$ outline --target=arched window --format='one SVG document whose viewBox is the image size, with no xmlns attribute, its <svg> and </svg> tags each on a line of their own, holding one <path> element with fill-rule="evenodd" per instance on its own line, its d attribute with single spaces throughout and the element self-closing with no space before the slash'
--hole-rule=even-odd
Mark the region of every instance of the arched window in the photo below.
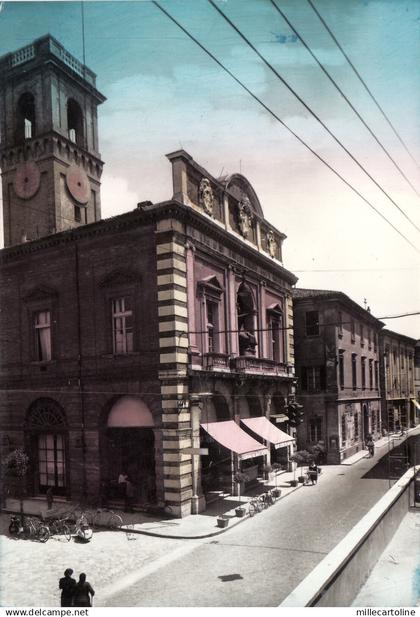
<svg viewBox="0 0 420 617">
<path fill-rule="evenodd" d="M 82 146 L 84 145 L 84 124 L 83 113 L 81 108 L 79 104 L 73 99 L 68 99 L 67 106 L 67 117 L 68 135 L 70 140 L 75 143 Z"/>
<path fill-rule="evenodd" d="M 67 429 L 64 411 L 54 400 L 47 398 L 40 398 L 33 403 L 28 411 L 25 428 L 29 435 L 31 456 L 35 463 L 34 478 L 34 487 L 35 493 L 46 493 L 49 488 L 54 494 L 63 495 L 66 491 L 66 443 Z"/>
<path fill-rule="evenodd" d="M 23 141 L 26 139 L 30 139 L 35 136 L 35 97 L 30 93 L 26 91 L 19 99 L 17 109 L 17 141 Z"/>
<path fill-rule="evenodd" d="M 255 330 L 255 318 L 256 312 L 254 308 L 254 301 L 252 293 L 249 287 L 243 282 L 238 289 L 237 298 L 237 315 L 238 327 L 239 349 L 240 355 L 255 355 L 256 339 L 254 334 Z"/>
</svg>

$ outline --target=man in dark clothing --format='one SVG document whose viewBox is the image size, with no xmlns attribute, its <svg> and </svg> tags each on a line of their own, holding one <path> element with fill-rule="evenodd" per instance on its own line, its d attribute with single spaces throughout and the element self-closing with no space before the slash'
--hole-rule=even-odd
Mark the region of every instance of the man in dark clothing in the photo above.
<svg viewBox="0 0 420 617">
<path fill-rule="evenodd" d="M 313 462 L 309 467 L 308 470 L 309 476 L 312 482 L 312 484 L 316 484 L 317 483 L 318 475 L 318 469 L 317 465 Z"/>
<path fill-rule="evenodd" d="M 59 589 L 62 589 L 61 596 L 61 607 L 68 607 L 73 606 L 73 598 L 76 582 L 71 576 L 73 574 L 73 570 L 69 568 L 64 571 L 64 577 L 60 578 L 59 583 Z"/>
<path fill-rule="evenodd" d="M 92 606 L 92 600 L 95 592 L 89 582 L 86 581 L 86 574 L 82 572 L 79 576 L 79 581 L 75 584 L 74 599 L 73 605 L 78 607 L 87 606 Z"/>
</svg>

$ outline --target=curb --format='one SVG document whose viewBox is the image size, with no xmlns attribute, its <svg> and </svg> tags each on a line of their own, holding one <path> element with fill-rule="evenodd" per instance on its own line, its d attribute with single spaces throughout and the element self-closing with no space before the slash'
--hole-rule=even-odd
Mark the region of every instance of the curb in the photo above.
<svg viewBox="0 0 420 617">
<path fill-rule="evenodd" d="M 239 518 L 231 525 L 225 528 L 217 530 L 212 532 L 194 536 L 190 535 L 186 536 L 182 535 L 169 535 L 150 531 L 135 529 L 127 529 L 126 526 L 122 526 L 118 531 L 126 533 L 134 533 L 142 535 L 172 539 L 182 539 L 186 540 L 203 539 L 213 537 L 219 535 L 228 531 L 239 524 L 251 517 L 247 513 L 245 516 L 239 519 Z M 278 503 L 297 490 L 303 487 L 305 485 L 299 485 L 295 487 L 285 495 L 279 498 L 275 503 Z"/>
</svg>

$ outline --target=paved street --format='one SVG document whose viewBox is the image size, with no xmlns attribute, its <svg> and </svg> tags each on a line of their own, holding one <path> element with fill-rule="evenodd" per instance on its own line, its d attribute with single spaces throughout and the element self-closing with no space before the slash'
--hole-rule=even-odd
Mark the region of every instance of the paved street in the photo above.
<svg viewBox="0 0 420 617">
<path fill-rule="evenodd" d="M 204 540 L 192 547 L 188 554 L 161 567 L 152 573 L 137 571 L 137 581 L 127 588 L 104 598 L 106 606 L 276 606 L 317 564 L 388 489 L 388 481 L 383 479 L 362 479 L 363 475 L 373 467 L 378 457 L 372 460 L 366 459 L 351 467 L 333 466 L 326 468 L 317 486 L 308 486 L 290 495 L 276 505 L 215 539 Z"/>
<path fill-rule="evenodd" d="M 325 466 L 317 486 L 305 486 L 279 501 L 276 505 L 216 537 L 197 540 L 171 539 L 104 531 L 95 534 L 92 543 L 84 545 L 53 538 L 45 545 L 35 542 L 11 539 L 6 535 L 8 516 L 2 515 L 0 580 L 2 586 L 1 605 L 54 606 L 58 600 L 57 581 L 66 567 L 72 567 L 77 574 L 84 570 L 97 593 L 95 605 L 113 606 L 276 606 L 335 545 L 387 490 L 389 485 L 383 470 L 385 464 L 375 467 L 379 458 L 386 454 L 384 449 L 377 452 L 374 459 L 363 459 L 352 466 Z M 367 472 L 370 478 L 362 478 Z"/>
</svg>

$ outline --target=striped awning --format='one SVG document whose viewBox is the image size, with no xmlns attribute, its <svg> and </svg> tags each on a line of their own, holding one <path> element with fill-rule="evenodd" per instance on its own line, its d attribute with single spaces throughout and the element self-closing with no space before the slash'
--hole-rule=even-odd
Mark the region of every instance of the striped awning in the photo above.
<svg viewBox="0 0 420 617">
<path fill-rule="evenodd" d="M 231 451 L 237 454 L 242 460 L 268 454 L 267 448 L 254 439 L 243 430 L 232 420 L 200 424 L 201 427 L 216 441 L 221 445 Z"/>
</svg>

